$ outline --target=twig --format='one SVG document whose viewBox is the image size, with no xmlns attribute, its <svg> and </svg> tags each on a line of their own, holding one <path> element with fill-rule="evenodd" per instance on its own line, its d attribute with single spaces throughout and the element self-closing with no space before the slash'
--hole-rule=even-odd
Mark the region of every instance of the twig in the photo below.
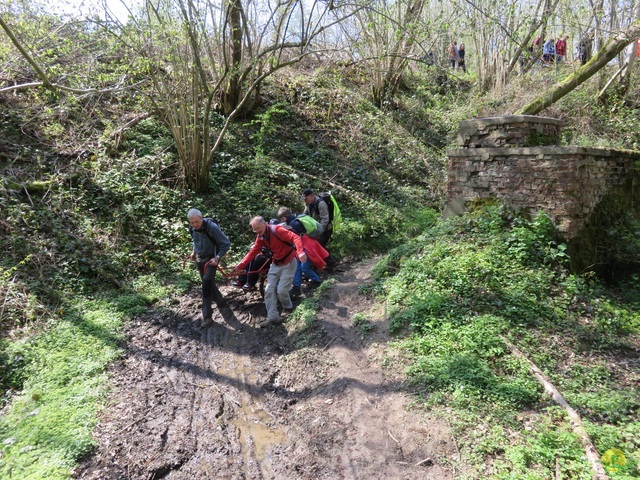
<svg viewBox="0 0 640 480">
<path fill-rule="evenodd" d="M 388 433 L 391 438 L 399 445 L 400 445 L 400 442 L 393 436 L 389 430 L 388 429 Z"/>
<path fill-rule="evenodd" d="M 199 384 L 187 381 L 184 382 L 195 387 L 204 388 L 213 387 L 217 389 L 219 392 L 219 388 L 216 385 L 212 384 Z"/>
<path fill-rule="evenodd" d="M 322 350 L 325 351 L 329 346 L 334 341 L 338 338 L 340 337 L 338 336 L 336 336 L 332 338 L 325 346 Z"/>
<path fill-rule="evenodd" d="M 239 407 L 242 407 L 242 403 L 237 400 L 233 397 L 227 394 L 226 396 L 235 404 Z"/>
<path fill-rule="evenodd" d="M 509 347 L 513 354 L 527 362 L 531 371 L 536 378 L 543 386 L 545 390 L 553 399 L 556 403 L 564 408 L 567 413 L 573 428 L 574 433 L 580 437 L 588 459 L 594 473 L 593 480 L 607 480 L 609 479 L 600 460 L 598 453 L 588 435 L 576 410 L 572 408 L 556 388 L 539 368 L 514 345 L 510 343 L 507 339 L 501 336 L 504 343 Z"/>
<path fill-rule="evenodd" d="M 456 441 L 455 437 L 452 434 L 451 436 L 457 455 L 457 460 L 460 464 L 461 460 L 461 454 Z"/>
<path fill-rule="evenodd" d="M 428 457 L 414 465 L 419 466 L 426 463 L 431 462 L 431 459 Z"/>
</svg>

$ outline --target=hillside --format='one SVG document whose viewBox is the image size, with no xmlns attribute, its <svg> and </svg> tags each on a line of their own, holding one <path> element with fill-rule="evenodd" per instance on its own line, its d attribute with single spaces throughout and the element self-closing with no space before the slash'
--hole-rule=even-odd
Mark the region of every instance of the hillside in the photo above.
<svg viewBox="0 0 640 480">
<path fill-rule="evenodd" d="M 441 220 L 447 147 L 451 145 L 459 121 L 472 116 L 508 113 L 558 72 L 536 71 L 499 91 L 479 93 L 473 75 L 452 75 L 421 65 L 407 74 L 393 102 L 381 110 L 372 102 L 365 72 L 354 66 L 307 62 L 273 75 L 264 86 L 257 110 L 233 122 L 213 160 L 208 192 L 196 194 L 186 186 L 177 163 L 175 147 L 168 129 L 152 115 L 124 129 L 128 122 L 148 113 L 142 100 L 126 93 L 81 97 L 40 90 L 0 95 L 0 154 L 3 183 L 0 221 L 2 324 L 0 347 L 2 400 L 0 476 L 23 478 L 212 478 L 212 471 L 226 471 L 229 478 L 494 478 L 591 478 L 580 442 L 564 412 L 546 397 L 523 361 L 513 355 L 501 338 L 509 339 L 546 372 L 580 414 L 600 456 L 613 448 L 624 453 L 625 464 L 608 463 L 611 478 L 639 478 L 640 294 L 637 275 L 608 286 L 588 272 L 568 272 L 565 253 L 546 217 L 526 218 L 502 205 L 479 205 L 463 217 Z M 264 311 L 258 294 L 244 295 L 219 279 L 231 304 L 208 330 L 199 327 L 199 277 L 181 261 L 191 251 L 185 212 L 194 206 L 217 220 L 234 244 L 227 265 L 241 258 L 254 238 L 247 221 L 256 214 L 271 218 L 282 204 L 301 210 L 300 193 L 306 187 L 333 191 L 346 218 L 330 249 L 344 263 L 319 291 L 308 292 L 285 324 L 266 331 L 253 328 Z M 622 102 L 602 106 L 594 103 L 595 81 L 544 113 L 571 120 L 563 142 L 638 149 L 638 91 Z M 627 249 L 640 253 L 638 232 L 623 232 Z"/>
</svg>

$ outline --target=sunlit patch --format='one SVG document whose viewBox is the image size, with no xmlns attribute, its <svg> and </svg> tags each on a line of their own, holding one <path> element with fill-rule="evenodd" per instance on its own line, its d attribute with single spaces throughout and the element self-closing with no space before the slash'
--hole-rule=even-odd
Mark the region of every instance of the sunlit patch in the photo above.
<svg viewBox="0 0 640 480">
<path fill-rule="evenodd" d="M 627 463 L 626 457 L 622 451 L 618 449 L 613 448 L 606 451 L 602 456 L 601 460 L 606 469 L 610 473 L 615 473 L 619 471 L 619 467 L 624 467 Z"/>
</svg>

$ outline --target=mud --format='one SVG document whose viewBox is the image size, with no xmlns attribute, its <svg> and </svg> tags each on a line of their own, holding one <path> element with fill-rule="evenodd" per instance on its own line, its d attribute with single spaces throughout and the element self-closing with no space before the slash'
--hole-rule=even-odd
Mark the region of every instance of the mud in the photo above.
<svg viewBox="0 0 640 480">
<path fill-rule="evenodd" d="M 199 325 L 199 296 L 196 290 L 172 309 L 153 309 L 128 324 L 123 356 L 111 369 L 112 388 L 95 434 L 96 449 L 75 472 L 76 479 L 440 479 L 453 479 L 457 450 L 445 423 L 410 405 L 417 399 L 407 392 L 396 352 L 388 346 L 388 332 L 383 310 L 372 311 L 373 301 L 358 294 L 358 286 L 368 278 L 372 262 L 343 267 L 331 292 L 323 298 L 312 330 L 301 337 L 288 336 L 285 324 L 259 329 L 256 323 L 266 316 L 259 294 L 220 286 L 230 306 L 216 312 L 215 324 L 203 330 Z M 352 316 L 366 311 L 376 327 L 365 335 L 352 324 Z"/>
</svg>

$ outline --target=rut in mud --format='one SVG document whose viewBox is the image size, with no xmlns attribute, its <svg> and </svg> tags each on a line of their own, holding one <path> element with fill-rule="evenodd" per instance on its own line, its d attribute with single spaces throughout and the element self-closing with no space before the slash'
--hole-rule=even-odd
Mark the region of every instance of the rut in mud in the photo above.
<svg viewBox="0 0 640 480">
<path fill-rule="evenodd" d="M 343 267 L 330 293 L 323 298 L 312 331 L 307 333 L 306 347 L 299 347 L 301 338 L 289 338 L 283 325 L 259 329 L 255 325 L 266 314 L 258 293 L 247 294 L 230 287 L 220 286 L 230 305 L 217 313 L 216 323 L 207 329 L 198 328 L 199 296 L 196 290 L 174 309 L 152 310 L 134 320 L 127 328 L 124 356 L 111 368 L 113 387 L 95 435 L 98 446 L 93 454 L 76 470 L 77 479 L 445 479 L 454 478 L 453 464 L 459 454 L 445 424 L 408 408 L 412 398 L 402 391 L 403 378 L 399 369 L 381 367 L 393 354 L 387 347 L 388 334 L 381 311 L 375 329 L 363 338 L 359 329 L 352 327 L 351 317 L 358 312 L 371 312 L 372 302 L 358 294 L 358 285 L 367 280 L 372 262 Z"/>
</svg>

